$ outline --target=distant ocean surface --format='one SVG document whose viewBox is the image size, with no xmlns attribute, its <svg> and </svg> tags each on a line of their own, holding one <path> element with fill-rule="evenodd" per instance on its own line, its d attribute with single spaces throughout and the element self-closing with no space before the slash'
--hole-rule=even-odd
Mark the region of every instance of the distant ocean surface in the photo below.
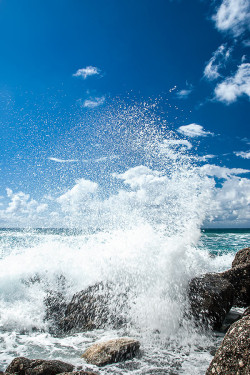
<svg viewBox="0 0 250 375">
<path fill-rule="evenodd" d="M 86 365 L 80 357 L 83 352 L 91 343 L 119 336 L 137 337 L 141 343 L 142 356 L 126 362 L 98 369 L 100 374 L 140 374 L 203 375 L 212 357 L 211 353 L 222 338 L 222 334 L 200 331 L 185 320 L 184 315 L 186 303 L 185 288 L 189 279 L 201 273 L 214 271 L 218 272 L 229 268 L 236 252 L 250 244 L 250 229 L 202 229 L 200 238 L 185 245 L 184 235 L 159 236 L 150 228 L 142 225 L 128 230 L 124 233 L 118 230 L 110 232 L 96 231 L 92 233 L 70 229 L 0 229 L 0 370 L 4 370 L 14 357 L 25 356 L 29 358 L 60 359 L 84 368 L 98 370 L 95 366 Z M 54 335 L 50 333 L 50 322 L 46 321 L 44 300 L 49 290 L 63 291 L 69 302 L 73 294 L 97 282 L 110 279 L 124 285 L 127 281 L 132 288 L 131 315 L 130 324 L 118 330 L 107 328 L 88 332 L 63 335 Z M 65 280 L 64 285 L 59 285 L 62 274 Z"/>
</svg>

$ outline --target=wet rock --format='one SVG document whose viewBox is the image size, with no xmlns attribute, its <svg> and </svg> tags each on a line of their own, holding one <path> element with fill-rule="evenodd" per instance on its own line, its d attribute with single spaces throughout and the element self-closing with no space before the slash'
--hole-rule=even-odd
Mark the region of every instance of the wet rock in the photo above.
<svg viewBox="0 0 250 375">
<path fill-rule="evenodd" d="M 242 313 L 233 308 L 232 308 L 226 316 L 220 328 L 220 332 L 222 332 L 226 333 L 229 328 L 233 323 L 237 321 L 241 318 L 242 318 Z"/>
<path fill-rule="evenodd" d="M 246 264 L 250 264 L 250 247 L 248 247 L 243 249 L 242 249 L 237 252 L 234 259 L 232 263 L 232 268 L 236 267 L 240 265 Z"/>
<path fill-rule="evenodd" d="M 243 317 L 250 315 L 250 306 L 247 308 L 246 308 L 242 316 Z"/>
<path fill-rule="evenodd" d="M 105 366 L 105 365 L 130 359 L 132 358 L 138 353 L 140 345 L 139 341 L 133 339 L 127 338 L 118 338 L 120 339 L 115 339 L 107 341 L 102 343 L 98 343 L 93 345 L 86 350 L 82 356 L 87 363 L 93 364 L 97 366 Z"/>
<path fill-rule="evenodd" d="M 250 374 L 250 358 L 249 354 L 250 350 L 250 315 L 247 315 L 233 324 L 230 328 L 225 336 L 223 341 L 221 345 L 217 351 L 205 375 L 248 375 Z"/>
<path fill-rule="evenodd" d="M 17 357 L 9 365 L 6 370 L 7 373 L 19 375 L 54 375 L 65 372 L 72 372 L 74 367 L 70 364 L 61 361 L 53 360 L 43 360 L 39 359 L 33 360 L 23 357 Z"/>
<path fill-rule="evenodd" d="M 201 323 L 211 327 L 214 329 L 218 329 L 221 325 L 226 315 L 233 305 L 234 289 L 231 283 L 217 274 L 206 274 L 205 276 L 193 278 L 189 284 L 188 295 L 190 303 L 190 310 L 194 318 Z"/>
<path fill-rule="evenodd" d="M 74 295 L 71 301 L 67 306 L 64 316 L 59 323 L 59 328 L 65 332 L 72 331 L 86 331 L 99 328 L 103 328 L 107 325 L 112 326 L 112 328 L 120 327 L 125 321 L 124 313 L 122 314 L 123 309 L 126 305 L 127 297 L 126 293 L 119 293 L 113 284 L 98 283 Z"/>
<path fill-rule="evenodd" d="M 58 320 L 62 317 L 63 317 L 67 306 L 65 298 L 63 293 L 55 291 L 49 291 L 48 290 L 47 295 L 44 299 L 44 303 L 46 308 L 46 311 L 44 319 L 46 321 L 50 321 L 51 323 L 50 331 L 53 333 L 57 331 L 58 327 Z"/>
<path fill-rule="evenodd" d="M 234 303 L 233 301 L 234 306 L 242 307 L 246 307 L 250 305 L 250 263 L 242 263 L 240 264 L 235 266 L 229 270 L 224 272 L 220 274 L 222 278 L 223 278 L 229 281 L 233 286 L 235 290 L 234 297 Z"/>
</svg>

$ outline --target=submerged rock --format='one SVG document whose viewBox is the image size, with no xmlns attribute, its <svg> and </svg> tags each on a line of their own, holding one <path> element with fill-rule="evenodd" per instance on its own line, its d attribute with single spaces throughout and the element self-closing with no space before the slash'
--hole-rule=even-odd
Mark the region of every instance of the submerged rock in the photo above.
<svg viewBox="0 0 250 375">
<path fill-rule="evenodd" d="M 249 354 L 250 350 L 250 315 L 246 315 L 232 325 L 225 336 L 223 341 L 221 345 L 217 351 L 205 375 L 248 375 L 250 374 L 250 358 Z"/>
<path fill-rule="evenodd" d="M 93 345 L 86 350 L 82 356 L 87 363 L 93 364 L 97 366 L 105 366 L 105 365 L 130 359 L 132 358 L 138 353 L 140 345 L 139 341 L 133 339 L 127 338 L 118 338 L 120 339 L 115 339 L 107 341 L 108 342 L 98 343 Z"/>
<path fill-rule="evenodd" d="M 59 328 L 65 332 L 72 331 L 85 331 L 100 328 L 104 328 L 107 324 L 112 326 L 114 328 L 121 326 L 125 321 L 124 315 L 122 313 L 123 308 L 126 304 L 127 298 L 126 294 L 117 292 L 115 286 L 111 284 L 98 283 L 74 295 L 71 301 L 67 306 L 63 317 L 59 323 Z"/>
<path fill-rule="evenodd" d="M 221 325 L 226 315 L 233 305 L 234 289 L 231 283 L 217 274 L 206 274 L 206 275 L 192 279 L 189 285 L 188 294 L 190 305 L 190 309 L 192 314 L 198 321 L 215 329 L 218 329 Z"/>
<path fill-rule="evenodd" d="M 6 369 L 6 373 L 21 375 L 54 375 L 65 372 L 72 372 L 74 367 L 73 365 L 61 361 L 55 360 L 43 360 L 39 359 L 31 360 L 27 358 L 23 357 L 16 357 L 10 364 Z"/>
</svg>

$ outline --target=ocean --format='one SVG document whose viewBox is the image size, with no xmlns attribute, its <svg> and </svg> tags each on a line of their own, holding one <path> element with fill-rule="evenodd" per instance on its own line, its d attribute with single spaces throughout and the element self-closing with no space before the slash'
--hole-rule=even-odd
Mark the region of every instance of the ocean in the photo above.
<svg viewBox="0 0 250 375">
<path fill-rule="evenodd" d="M 185 242 L 181 236 L 156 233 L 150 226 L 140 224 L 136 227 L 130 228 L 125 232 L 118 229 L 111 231 L 96 230 L 88 233 L 78 229 L 0 229 L 1 266 L 0 281 L 0 370 L 4 370 L 14 357 L 23 356 L 30 358 L 57 359 L 90 369 L 97 370 L 95 366 L 88 365 L 80 358 L 85 349 L 94 342 L 124 336 L 137 338 L 141 343 L 141 355 L 135 359 L 98 369 L 99 374 L 182 374 L 203 375 L 208 366 L 215 348 L 222 339 L 223 334 L 199 329 L 185 318 L 186 300 L 185 290 L 188 280 L 199 273 L 224 271 L 230 267 L 235 253 L 242 248 L 249 246 L 250 229 L 202 229 L 196 237 L 196 243 Z M 93 331 L 62 334 L 51 333 L 51 322 L 45 320 L 46 312 L 45 297 L 49 290 L 62 291 L 69 302 L 73 294 L 93 284 L 107 279 L 119 284 L 119 289 L 130 287 L 129 316 L 128 323 L 118 329 L 113 329 L 108 326 Z"/>
</svg>

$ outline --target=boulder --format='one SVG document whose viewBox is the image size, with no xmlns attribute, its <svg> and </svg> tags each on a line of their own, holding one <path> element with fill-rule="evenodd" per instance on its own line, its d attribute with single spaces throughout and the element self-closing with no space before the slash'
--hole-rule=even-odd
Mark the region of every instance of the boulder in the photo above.
<svg viewBox="0 0 250 375">
<path fill-rule="evenodd" d="M 217 351 L 205 375 L 250 375 L 250 358 L 249 354 L 250 350 L 250 315 L 247 315 L 236 322 L 231 326 L 224 338 L 221 345 Z"/>
<path fill-rule="evenodd" d="M 240 265 L 246 264 L 250 264 L 250 247 L 248 247 L 243 249 L 242 249 L 237 252 L 234 259 L 232 263 L 232 268 L 236 267 Z"/>
<path fill-rule="evenodd" d="M 188 293 L 190 304 L 190 309 L 191 313 L 196 320 L 214 329 L 219 329 L 226 315 L 233 305 L 234 289 L 231 283 L 217 274 L 211 274 L 206 274 L 201 277 L 197 277 L 191 280 L 189 284 Z"/>
<path fill-rule="evenodd" d="M 118 338 L 120 339 L 115 339 L 107 341 L 108 342 L 98 343 L 93 345 L 86 350 L 82 356 L 86 362 L 98 366 L 105 366 L 105 365 L 130 359 L 132 358 L 138 353 L 140 345 L 139 341 L 133 339 L 127 338 Z"/>
<path fill-rule="evenodd" d="M 89 287 L 85 290 L 74 295 L 71 301 L 67 306 L 64 315 L 59 322 L 59 328 L 65 332 L 72 331 L 86 331 L 94 329 L 103 328 L 107 325 L 112 326 L 112 328 L 120 327 L 125 321 L 124 315 L 122 315 L 123 308 L 126 306 L 127 296 L 123 293 L 119 293 L 113 284 L 98 283 Z"/>
<path fill-rule="evenodd" d="M 73 365 L 61 361 L 55 360 L 43 360 L 39 359 L 31 360 L 27 358 L 23 357 L 16 357 L 10 364 L 6 369 L 6 373 L 14 374 L 19 375 L 54 375 L 65 372 L 72 372 L 74 367 Z"/>
<path fill-rule="evenodd" d="M 223 278 L 229 281 L 233 286 L 235 290 L 234 296 L 234 300 L 233 304 L 236 306 L 241 307 L 246 307 L 250 305 L 250 263 L 242 263 L 238 265 L 236 265 L 232 268 L 220 274 L 222 278 Z"/>
</svg>

